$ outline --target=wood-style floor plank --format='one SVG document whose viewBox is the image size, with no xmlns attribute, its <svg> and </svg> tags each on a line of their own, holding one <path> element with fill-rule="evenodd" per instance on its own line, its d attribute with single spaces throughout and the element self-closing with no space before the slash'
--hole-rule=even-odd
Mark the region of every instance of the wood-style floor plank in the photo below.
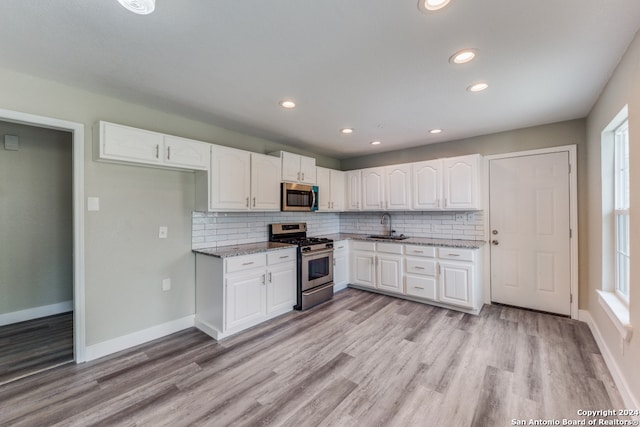
<svg viewBox="0 0 640 427">
<path fill-rule="evenodd" d="M 217 343 L 194 328 L 99 360 L 80 365 L 68 365 L 0 386 L 0 425 L 25 426 L 314 426 L 403 426 L 430 425 L 483 426 L 511 425 L 511 419 L 575 418 L 577 408 L 621 408 L 620 396 L 586 324 L 569 319 L 502 306 L 485 306 L 479 317 L 353 289 L 346 289 L 329 302 L 305 312 L 292 312 Z"/>
</svg>

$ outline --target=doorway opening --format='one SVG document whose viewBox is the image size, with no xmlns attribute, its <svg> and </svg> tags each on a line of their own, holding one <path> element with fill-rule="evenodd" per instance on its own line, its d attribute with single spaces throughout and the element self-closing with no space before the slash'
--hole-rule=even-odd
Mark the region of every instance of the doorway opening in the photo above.
<svg viewBox="0 0 640 427">
<path fill-rule="evenodd" d="M 84 125 L 55 119 L 0 109 L 0 198 L 0 239 L 3 243 L 0 253 L 0 385 L 69 362 L 85 362 L 84 298 L 84 234 L 83 225 Z"/>
</svg>

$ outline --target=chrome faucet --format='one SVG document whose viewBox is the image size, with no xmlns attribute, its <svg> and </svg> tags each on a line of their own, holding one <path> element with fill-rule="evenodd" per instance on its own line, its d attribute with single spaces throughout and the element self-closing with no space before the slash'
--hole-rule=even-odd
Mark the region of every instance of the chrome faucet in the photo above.
<svg viewBox="0 0 640 427">
<path fill-rule="evenodd" d="M 385 217 L 388 218 L 388 236 L 392 236 L 394 231 L 392 228 L 392 221 L 391 217 L 389 213 L 386 212 L 382 215 L 380 223 L 383 224 L 384 224 Z"/>
</svg>

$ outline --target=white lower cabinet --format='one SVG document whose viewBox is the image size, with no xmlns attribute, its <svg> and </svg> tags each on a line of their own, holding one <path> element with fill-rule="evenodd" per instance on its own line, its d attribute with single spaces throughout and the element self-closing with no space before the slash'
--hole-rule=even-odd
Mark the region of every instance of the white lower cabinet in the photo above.
<svg viewBox="0 0 640 427">
<path fill-rule="evenodd" d="M 202 254 L 196 254 L 196 326 L 215 339 L 220 339 L 236 333 L 274 317 L 292 310 L 296 302 L 295 292 L 297 272 L 296 248 L 225 258 L 220 258 Z"/>
<path fill-rule="evenodd" d="M 338 291 L 346 288 L 349 282 L 349 242 L 346 240 L 334 242 L 334 293 Z"/>
<path fill-rule="evenodd" d="M 351 240 L 350 284 L 359 288 L 393 294 L 421 302 L 425 302 L 474 314 L 478 314 L 483 304 L 481 276 L 481 249 L 441 248 L 407 244 Z"/>
</svg>

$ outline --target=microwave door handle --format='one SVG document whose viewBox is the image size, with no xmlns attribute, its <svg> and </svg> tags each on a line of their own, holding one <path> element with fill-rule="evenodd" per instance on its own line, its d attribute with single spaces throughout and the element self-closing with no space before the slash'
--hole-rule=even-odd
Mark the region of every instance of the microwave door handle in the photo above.
<svg viewBox="0 0 640 427">
<path fill-rule="evenodd" d="M 313 209 L 313 208 L 316 204 L 316 192 L 312 190 L 311 189 L 311 193 L 312 195 L 310 208 Z"/>
</svg>

